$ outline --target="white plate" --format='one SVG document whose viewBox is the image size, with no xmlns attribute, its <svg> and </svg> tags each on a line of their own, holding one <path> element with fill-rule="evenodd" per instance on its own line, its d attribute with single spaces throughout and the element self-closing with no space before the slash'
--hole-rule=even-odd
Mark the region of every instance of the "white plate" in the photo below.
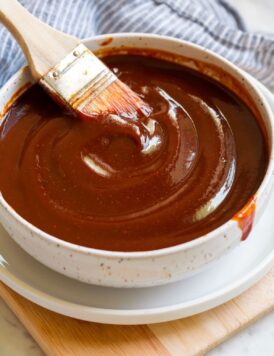
<svg viewBox="0 0 274 356">
<path fill-rule="evenodd" d="M 221 259 L 213 264 L 206 270 L 188 279 L 163 286 L 137 289 L 124 289 L 100 287 L 82 283 L 59 274 L 44 266 L 31 257 L 18 246 L 0 226 L 0 279 L 18 293 L 30 300 L 46 308 L 65 315 L 85 320 L 104 323 L 121 324 L 143 324 L 161 322 L 186 317 L 207 310 L 223 303 L 238 295 L 260 279 L 274 264 L 274 221 L 273 217 L 274 203 L 274 194 L 269 203 L 268 209 L 249 238 Z M 271 93 L 259 83 L 257 83 L 274 110 L 274 100 Z"/>
</svg>

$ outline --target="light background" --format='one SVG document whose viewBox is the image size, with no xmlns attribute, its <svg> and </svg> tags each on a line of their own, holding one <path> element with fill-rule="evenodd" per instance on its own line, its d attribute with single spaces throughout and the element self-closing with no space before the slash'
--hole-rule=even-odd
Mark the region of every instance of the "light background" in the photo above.
<svg viewBox="0 0 274 356">
<path fill-rule="evenodd" d="M 269 315 L 210 352 L 208 356 L 274 356 L 274 312 Z M 43 355 L 38 346 L 25 329 L 8 308 L 0 298 L 0 356 L 39 356 Z M 249 28 L 255 31 L 262 31 L 274 34 L 274 0 L 229 0 L 241 13 L 245 19 Z"/>
</svg>

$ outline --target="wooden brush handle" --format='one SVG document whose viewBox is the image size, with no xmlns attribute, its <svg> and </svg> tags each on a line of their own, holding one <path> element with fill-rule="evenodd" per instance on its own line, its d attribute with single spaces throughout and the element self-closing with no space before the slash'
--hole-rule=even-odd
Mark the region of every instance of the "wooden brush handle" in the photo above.
<svg viewBox="0 0 274 356">
<path fill-rule="evenodd" d="M 27 59 L 33 76 L 38 80 L 69 53 L 75 47 L 80 43 L 80 40 L 75 37 L 68 35 L 56 30 L 42 22 L 32 15 L 16 0 L 0 0 L 0 20 L 14 36 L 21 47 Z"/>
</svg>

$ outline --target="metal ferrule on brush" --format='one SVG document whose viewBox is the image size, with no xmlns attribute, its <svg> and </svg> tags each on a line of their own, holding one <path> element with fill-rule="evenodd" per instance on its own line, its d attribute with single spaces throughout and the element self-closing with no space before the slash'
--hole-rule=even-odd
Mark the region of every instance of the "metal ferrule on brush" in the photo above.
<svg viewBox="0 0 274 356">
<path fill-rule="evenodd" d="M 96 97 L 112 84 L 117 78 L 87 47 L 82 44 L 80 44 L 59 63 L 40 79 L 40 83 L 51 95 L 56 101 L 61 102 L 66 106 L 75 110 L 80 108 L 87 98 L 91 99 Z"/>
</svg>

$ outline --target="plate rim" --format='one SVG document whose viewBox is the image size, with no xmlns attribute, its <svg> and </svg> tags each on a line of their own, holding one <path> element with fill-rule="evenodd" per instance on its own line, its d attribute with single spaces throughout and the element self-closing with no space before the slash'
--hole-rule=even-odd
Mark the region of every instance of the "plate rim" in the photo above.
<svg viewBox="0 0 274 356">
<path fill-rule="evenodd" d="M 82 320 L 107 324 L 131 325 L 150 324 L 169 321 L 191 316 L 209 310 L 222 304 L 234 298 L 246 290 L 262 278 L 274 265 L 274 250 L 268 256 L 249 273 L 225 287 L 219 290 L 197 298 L 191 301 L 161 307 L 140 309 L 114 309 L 93 307 L 66 301 L 35 288 L 16 277 L 9 272 L 6 273 L 6 277 L 0 275 L 2 282 L 13 290 L 30 301 L 42 307 L 60 314 Z"/>
</svg>

